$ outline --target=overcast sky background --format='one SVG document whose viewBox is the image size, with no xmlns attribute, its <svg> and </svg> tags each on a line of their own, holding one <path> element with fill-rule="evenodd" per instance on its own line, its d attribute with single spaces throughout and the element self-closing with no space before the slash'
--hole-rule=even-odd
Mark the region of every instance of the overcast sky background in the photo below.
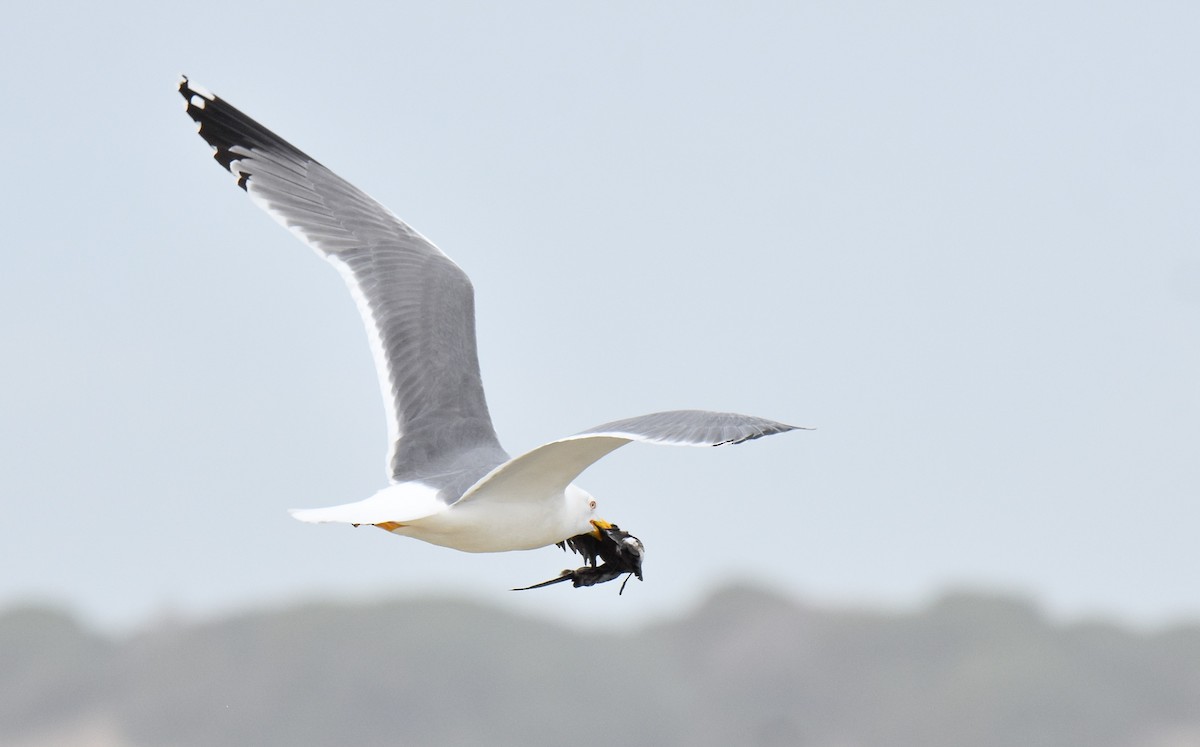
<svg viewBox="0 0 1200 747">
<path fill-rule="evenodd" d="M 813 601 L 906 605 L 959 585 L 1024 591 L 1064 616 L 1104 614 L 1151 626 L 1200 615 L 1197 538 L 1200 533 L 1200 9 L 1191 3 L 216 2 L 196 6 L 152 3 L 20 3 L 0 26 L 4 264 L 0 274 L 0 502 L 0 607 L 35 598 L 63 603 L 108 626 L 141 625 L 163 614 L 209 615 L 316 595 L 355 598 L 442 591 L 576 621 L 639 621 L 686 607 L 719 583 L 748 578 Z M 633 445 L 605 459 L 579 481 L 602 501 L 602 512 L 648 544 L 645 584 L 509 593 L 576 563 L 556 549 L 474 557 L 365 529 L 295 523 L 285 509 L 357 501 L 384 485 L 385 425 L 369 350 L 356 310 L 337 273 L 250 203 L 212 159 L 174 88 L 180 72 L 235 104 L 385 203 L 462 265 L 476 282 L 480 356 L 493 419 L 510 453 L 616 418 L 682 406 L 741 411 L 819 428 L 710 451 Z"/>
</svg>

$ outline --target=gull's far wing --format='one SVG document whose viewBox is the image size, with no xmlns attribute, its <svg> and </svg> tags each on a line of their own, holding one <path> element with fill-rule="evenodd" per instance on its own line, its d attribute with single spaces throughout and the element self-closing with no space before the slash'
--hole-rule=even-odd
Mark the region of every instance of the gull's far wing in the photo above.
<svg viewBox="0 0 1200 747">
<path fill-rule="evenodd" d="M 507 458 L 497 440 L 486 405 L 477 358 L 473 290 L 467 275 L 435 246 L 369 196 L 229 104 L 185 79 L 179 85 L 188 113 L 199 125 L 199 133 L 215 150 L 214 158 L 236 178 L 237 184 L 257 204 L 336 267 L 347 282 L 365 323 L 384 399 L 389 433 L 388 471 L 394 483 L 438 471 L 464 451 L 477 450 L 496 460 Z"/>
</svg>

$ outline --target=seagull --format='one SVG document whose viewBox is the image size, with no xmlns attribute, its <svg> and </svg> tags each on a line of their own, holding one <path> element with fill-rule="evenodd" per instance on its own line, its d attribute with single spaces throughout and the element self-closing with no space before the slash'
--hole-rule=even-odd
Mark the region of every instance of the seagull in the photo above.
<svg viewBox="0 0 1200 747">
<path fill-rule="evenodd" d="M 335 267 L 345 279 L 364 321 L 384 401 L 389 443 L 386 466 L 390 484 L 364 500 L 330 507 L 292 510 L 291 515 L 303 522 L 372 525 L 395 534 L 466 552 L 487 553 L 534 549 L 554 544 L 580 552 L 592 567 L 598 554 L 610 562 L 596 570 L 563 571 L 561 579 L 588 586 L 624 571 L 641 577 L 642 543 L 597 515 L 597 499 L 573 482 L 591 464 L 629 442 L 698 447 L 734 444 L 797 429 L 790 425 L 749 415 L 693 410 L 661 412 L 610 422 L 542 445 L 513 458 L 501 447 L 487 409 L 477 355 L 472 284 L 465 272 L 442 251 L 381 204 L 245 114 L 183 76 L 178 87 L 200 136 L 215 150 L 214 159 L 229 172 L 250 199 Z"/>
</svg>

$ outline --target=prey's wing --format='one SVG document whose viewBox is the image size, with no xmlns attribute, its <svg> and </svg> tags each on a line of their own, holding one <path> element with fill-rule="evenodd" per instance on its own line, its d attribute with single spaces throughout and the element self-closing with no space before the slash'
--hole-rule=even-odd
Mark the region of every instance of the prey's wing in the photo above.
<svg viewBox="0 0 1200 747">
<path fill-rule="evenodd" d="M 476 352 L 473 289 L 467 275 L 445 254 L 376 201 L 229 104 L 183 79 L 179 86 L 189 115 L 199 124 L 199 133 L 215 150 L 215 159 L 228 170 L 251 199 L 335 266 L 344 277 L 358 305 L 367 330 L 384 399 L 389 432 L 388 473 L 395 482 L 438 472 L 464 451 L 478 450 L 503 459 L 485 402 Z"/>
<path fill-rule="evenodd" d="M 501 464 L 470 488 L 458 501 L 479 500 L 525 500 L 550 497 L 559 493 L 590 465 L 617 448 L 634 441 L 665 445 L 688 446 L 716 446 L 734 444 L 799 428 L 755 416 L 694 410 L 680 410 L 657 413 L 612 422 L 543 445 Z"/>
</svg>

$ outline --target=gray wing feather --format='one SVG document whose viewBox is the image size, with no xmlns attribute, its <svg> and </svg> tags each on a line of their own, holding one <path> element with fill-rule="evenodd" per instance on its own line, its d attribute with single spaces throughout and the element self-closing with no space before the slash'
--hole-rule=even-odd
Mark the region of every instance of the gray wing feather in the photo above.
<svg viewBox="0 0 1200 747">
<path fill-rule="evenodd" d="M 368 331 L 387 411 L 390 443 L 387 468 L 394 482 L 454 469 L 470 451 L 473 463 L 498 462 L 508 458 L 500 447 L 489 416 L 479 370 L 475 334 L 473 289 L 467 275 L 434 245 L 369 196 L 219 98 L 189 85 L 185 77 L 178 88 L 187 102 L 187 113 L 200 125 L 198 133 L 216 149 L 215 158 L 236 177 L 238 183 L 254 201 L 338 268 L 354 295 Z"/>
<path fill-rule="evenodd" d="M 520 500 L 526 496 L 558 494 L 592 464 L 618 448 L 635 441 L 666 445 L 703 447 L 734 444 L 801 428 L 754 416 L 694 410 L 681 410 L 656 413 L 612 422 L 537 447 L 498 466 L 469 488 L 460 500 Z"/>
<path fill-rule="evenodd" d="M 694 410 L 678 410 L 655 413 L 611 422 L 584 431 L 577 435 L 603 435 L 622 436 L 635 440 L 664 444 L 700 446 L 714 446 L 739 443 L 800 428 L 759 417 L 739 414 Z"/>
</svg>

